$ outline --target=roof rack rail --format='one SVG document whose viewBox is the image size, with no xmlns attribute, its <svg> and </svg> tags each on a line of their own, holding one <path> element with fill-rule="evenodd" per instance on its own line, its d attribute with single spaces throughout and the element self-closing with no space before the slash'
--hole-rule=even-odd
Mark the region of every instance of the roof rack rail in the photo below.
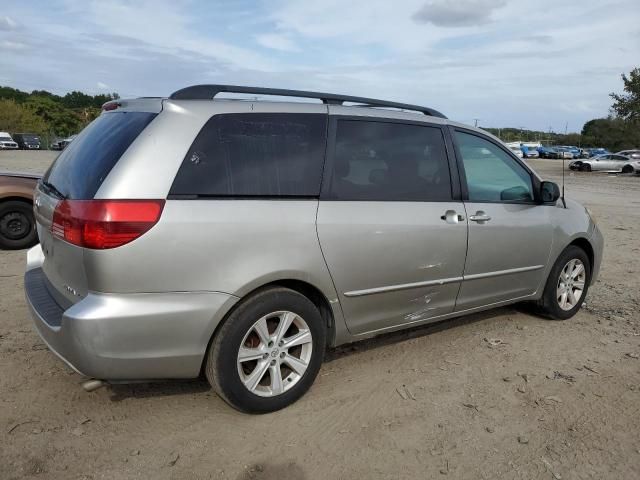
<svg viewBox="0 0 640 480">
<path fill-rule="evenodd" d="M 196 85 L 187 87 L 176 91 L 171 94 L 169 98 L 176 100 L 197 100 L 212 99 L 220 93 L 234 93 L 283 96 L 305 98 L 313 98 L 321 100 L 323 103 L 333 105 L 341 105 L 346 102 L 361 104 L 365 106 L 376 107 L 386 107 L 406 110 L 417 111 L 429 116 L 438 117 L 446 119 L 447 117 L 435 109 L 414 105 L 381 100 L 363 97 L 341 95 L 317 92 L 283 89 L 226 85 L 215 85 Z"/>
</svg>

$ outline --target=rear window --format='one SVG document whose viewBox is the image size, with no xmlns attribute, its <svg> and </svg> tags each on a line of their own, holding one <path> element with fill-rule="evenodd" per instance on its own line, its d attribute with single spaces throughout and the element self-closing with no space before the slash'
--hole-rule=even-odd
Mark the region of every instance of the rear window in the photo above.
<svg viewBox="0 0 640 480">
<path fill-rule="evenodd" d="M 145 112 L 109 112 L 101 115 L 84 129 L 65 149 L 56 160 L 45 175 L 44 181 L 50 183 L 68 199 L 92 199 L 95 195 L 103 181 L 119 159 L 135 139 L 157 114 Z"/>
<path fill-rule="evenodd" d="M 199 133 L 187 154 L 175 178 L 170 194 L 180 196 L 243 197 L 314 197 L 319 196 L 325 148 L 327 114 L 257 113 L 221 114 L 213 116 L 205 125 Z"/>
</svg>

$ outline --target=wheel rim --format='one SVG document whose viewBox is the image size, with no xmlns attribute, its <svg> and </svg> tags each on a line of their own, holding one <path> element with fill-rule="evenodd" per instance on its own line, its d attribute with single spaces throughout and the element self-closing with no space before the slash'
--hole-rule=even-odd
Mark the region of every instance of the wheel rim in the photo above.
<svg viewBox="0 0 640 480">
<path fill-rule="evenodd" d="M 307 324 L 302 317 L 295 313 L 288 311 L 277 311 L 262 317 L 254 323 L 245 335 L 239 347 L 237 359 L 237 367 L 240 378 L 245 387 L 252 393 L 264 397 L 271 397 L 279 395 L 293 388 L 302 378 L 310 363 L 312 352 L 312 334 Z"/>
<path fill-rule="evenodd" d="M 586 277 L 586 270 L 582 261 L 578 259 L 571 259 L 564 267 L 560 273 L 557 286 L 557 299 L 559 307 L 566 311 L 573 309 L 580 302 L 584 292 Z"/>
<path fill-rule="evenodd" d="M 31 223 L 25 214 L 16 211 L 7 213 L 0 218 L 0 234 L 6 238 L 12 240 L 18 240 L 26 237 L 29 233 L 31 227 Z"/>
</svg>

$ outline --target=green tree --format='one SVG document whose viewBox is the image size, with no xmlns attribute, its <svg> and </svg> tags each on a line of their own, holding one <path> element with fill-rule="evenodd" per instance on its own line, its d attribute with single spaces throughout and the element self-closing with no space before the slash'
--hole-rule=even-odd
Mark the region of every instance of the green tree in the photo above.
<svg viewBox="0 0 640 480">
<path fill-rule="evenodd" d="M 42 135 L 48 131 L 48 126 L 44 120 L 29 109 L 13 100 L 4 99 L 0 99 L 0 131 L 7 131 L 11 133 L 22 133 L 20 132 L 36 133 Z"/>
<path fill-rule="evenodd" d="M 615 101 L 611 108 L 618 116 L 625 120 L 632 121 L 640 120 L 640 68 L 635 68 L 627 75 L 622 73 L 621 77 L 624 85 L 623 89 L 625 93 L 619 95 L 611 92 L 610 96 Z"/>
<path fill-rule="evenodd" d="M 78 132 L 87 122 L 76 112 L 66 108 L 60 103 L 47 96 L 31 96 L 24 104 L 25 107 L 43 120 L 56 135 L 63 136 L 67 136 Z"/>
<path fill-rule="evenodd" d="M 614 118 L 610 117 L 591 120 L 585 123 L 582 132 L 582 138 L 584 143 L 592 146 L 598 146 L 607 148 L 613 151 L 636 148 L 640 145 L 640 130 L 635 122 L 630 122 L 620 118 Z"/>
</svg>

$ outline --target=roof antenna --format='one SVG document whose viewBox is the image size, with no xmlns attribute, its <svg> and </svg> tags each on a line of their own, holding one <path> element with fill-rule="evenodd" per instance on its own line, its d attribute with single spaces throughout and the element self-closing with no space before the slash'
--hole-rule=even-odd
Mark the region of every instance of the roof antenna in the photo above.
<svg viewBox="0 0 640 480">
<path fill-rule="evenodd" d="M 565 199 L 565 159 L 564 152 L 562 152 L 562 185 L 561 198 L 564 208 L 566 209 L 567 207 Z"/>
</svg>

